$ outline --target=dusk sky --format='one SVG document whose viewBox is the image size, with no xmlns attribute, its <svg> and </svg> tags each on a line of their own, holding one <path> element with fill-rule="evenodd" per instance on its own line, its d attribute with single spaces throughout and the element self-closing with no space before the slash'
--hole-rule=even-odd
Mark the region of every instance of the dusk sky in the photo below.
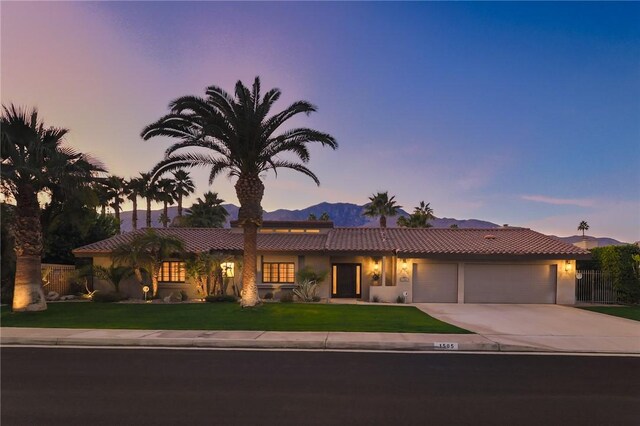
<svg viewBox="0 0 640 426">
<path fill-rule="evenodd" d="M 320 188 L 303 175 L 284 171 L 267 176 L 264 209 L 300 209 L 323 201 L 365 203 L 372 192 L 388 190 L 409 211 L 422 200 L 432 203 L 437 217 L 473 218 L 528 227 L 548 234 L 573 235 L 581 219 L 589 222 L 589 235 L 613 237 L 625 241 L 640 241 L 640 3 L 181 3 L 165 2 L 43 3 L 1 2 L 1 101 L 38 108 L 47 124 L 70 128 L 67 144 L 102 159 L 111 173 L 127 177 L 149 169 L 162 158 L 169 139 L 140 140 L 141 129 L 164 114 L 170 101 L 184 94 L 203 95 L 207 85 L 217 85 L 231 91 L 238 78 L 248 84 L 259 74 L 264 89 L 279 87 L 284 93 L 275 109 L 282 109 L 297 98 L 317 104 L 319 112 L 293 122 L 334 134 L 340 145 L 338 151 L 313 147 L 310 166 L 322 180 Z M 211 188 L 227 201 L 237 204 L 232 182 L 222 175 L 209 188 L 205 170 L 194 170 L 198 191 L 185 205 Z"/>
</svg>

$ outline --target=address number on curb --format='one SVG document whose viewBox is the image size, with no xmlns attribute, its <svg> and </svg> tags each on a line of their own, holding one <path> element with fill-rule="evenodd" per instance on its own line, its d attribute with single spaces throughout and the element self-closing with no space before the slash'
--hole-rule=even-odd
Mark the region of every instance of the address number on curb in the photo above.
<svg viewBox="0 0 640 426">
<path fill-rule="evenodd" d="M 434 348 L 437 349 L 456 350 L 458 350 L 458 343 L 440 342 L 434 342 Z"/>
</svg>

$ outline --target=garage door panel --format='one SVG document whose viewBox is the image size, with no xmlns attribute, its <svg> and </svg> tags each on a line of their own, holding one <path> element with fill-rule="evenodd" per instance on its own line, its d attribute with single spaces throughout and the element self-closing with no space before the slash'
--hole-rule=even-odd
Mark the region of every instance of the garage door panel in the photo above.
<svg viewBox="0 0 640 426">
<path fill-rule="evenodd" d="M 458 290 L 457 281 L 457 264 L 445 263 L 438 264 L 413 264 L 413 302 L 448 303 L 456 303 Z"/>
<path fill-rule="evenodd" d="M 526 264 L 465 264 L 465 303 L 555 303 L 556 297 L 556 265 Z"/>
</svg>

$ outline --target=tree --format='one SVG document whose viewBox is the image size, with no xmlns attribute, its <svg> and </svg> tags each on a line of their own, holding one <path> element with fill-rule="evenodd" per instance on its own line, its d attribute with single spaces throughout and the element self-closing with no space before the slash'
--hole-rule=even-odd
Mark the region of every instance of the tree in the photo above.
<svg viewBox="0 0 640 426">
<path fill-rule="evenodd" d="M 196 284 L 198 291 L 205 296 L 212 294 L 226 294 L 225 276 L 223 276 L 222 263 L 232 261 L 233 258 L 222 253 L 208 253 L 204 252 L 188 257 L 185 262 L 185 270 L 187 277 L 191 278 Z"/>
<path fill-rule="evenodd" d="M 330 221 L 331 219 L 328 213 L 327 212 L 323 212 L 319 218 L 320 221 Z"/>
<path fill-rule="evenodd" d="M 387 217 L 396 216 L 401 206 L 397 205 L 395 201 L 395 195 L 389 198 L 388 191 L 383 192 L 379 192 L 369 197 L 370 203 L 365 208 L 363 215 L 369 217 L 380 217 L 379 222 L 381 228 L 387 228 Z"/>
<path fill-rule="evenodd" d="M 578 231 L 582 231 L 582 235 L 584 239 L 585 236 L 585 231 L 589 230 L 589 226 L 587 222 L 583 220 L 584 221 L 581 221 L 577 229 Z"/>
<path fill-rule="evenodd" d="M 175 200 L 175 187 L 173 179 L 164 178 L 157 180 L 156 185 L 157 189 L 156 200 L 163 203 L 163 212 L 160 221 L 165 229 L 170 221 L 168 215 L 168 205 Z"/>
<path fill-rule="evenodd" d="M 430 203 L 426 203 L 422 200 L 419 205 L 420 206 L 415 207 L 413 213 L 408 217 L 403 217 L 399 218 L 397 222 L 399 227 L 420 228 L 429 228 L 433 226 L 428 222 L 433 219 L 434 219 L 433 210 L 430 206 Z"/>
<path fill-rule="evenodd" d="M 105 183 L 106 183 L 108 199 L 111 202 L 110 205 L 114 210 L 115 217 L 119 228 L 120 226 L 120 215 L 121 205 L 124 201 L 124 197 L 128 195 L 128 188 L 125 183 L 125 179 L 118 176 L 112 175 L 107 178 Z"/>
<path fill-rule="evenodd" d="M 310 221 L 316 221 L 317 219 L 316 215 L 313 213 L 309 213 L 307 220 Z"/>
<path fill-rule="evenodd" d="M 195 192 L 195 186 L 187 171 L 183 170 L 178 170 L 173 173 L 174 179 L 173 178 L 175 187 L 174 189 L 176 198 L 178 205 L 178 217 L 182 217 L 183 211 L 183 198 Z"/>
<path fill-rule="evenodd" d="M 184 242 L 179 238 L 169 235 L 162 235 L 150 228 L 143 233 L 136 236 L 129 242 L 118 245 L 112 252 L 111 257 L 119 265 L 125 265 L 132 268 L 137 279 L 142 284 L 144 271 L 151 277 L 152 282 L 153 296 L 156 297 L 158 290 L 158 276 L 160 272 L 162 263 L 165 260 L 172 257 L 181 256 L 185 250 Z"/>
<path fill-rule="evenodd" d="M 451 224 L 450 227 L 452 229 L 458 229 L 459 227 L 458 225 L 454 223 L 455 224 Z"/>
<path fill-rule="evenodd" d="M 15 240 L 16 268 L 13 305 L 13 311 L 38 311 L 47 309 L 42 288 L 41 261 L 43 250 L 43 240 L 38 195 L 46 191 L 53 197 L 60 193 L 66 193 L 84 187 L 92 182 L 95 173 L 104 170 L 100 162 L 61 144 L 68 130 L 63 128 L 47 127 L 39 117 L 37 109 L 29 111 L 12 105 L 4 106 L 0 120 L 1 144 L 1 162 L 2 192 L 8 198 L 16 201 L 13 235 Z"/>
<path fill-rule="evenodd" d="M 133 203 L 132 216 L 132 226 L 135 231 L 137 228 L 137 199 L 144 193 L 145 189 L 145 182 L 142 176 L 131 178 L 127 183 L 127 187 L 128 189 L 127 194 L 127 198 Z"/>
<path fill-rule="evenodd" d="M 118 266 L 113 264 L 108 267 L 98 266 L 93 266 L 93 275 L 99 279 L 104 280 L 108 282 L 114 286 L 115 292 L 120 292 L 120 285 L 122 281 L 134 275 L 134 271 L 132 267 L 128 266 Z"/>
<path fill-rule="evenodd" d="M 101 215 L 106 215 L 106 209 L 109 205 L 110 196 L 108 187 L 104 179 L 96 179 L 92 184 L 93 191 L 96 195 L 98 200 L 98 204 L 101 210 Z"/>
<path fill-rule="evenodd" d="M 196 202 L 187 210 L 187 214 L 183 219 L 181 223 L 186 227 L 190 227 L 203 228 L 207 227 L 212 228 L 219 228 L 223 227 L 229 214 L 225 208 L 221 204 L 225 201 L 218 198 L 218 193 L 208 192 L 203 195 L 203 198 L 198 198 Z"/>
<path fill-rule="evenodd" d="M 247 307 L 255 306 L 259 301 L 256 283 L 256 269 L 257 231 L 262 222 L 262 200 L 264 192 L 264 185 L 260 177 L 261 173 L 282 168 L 295 170 L 308 176 L 319 186 L 319 179 L 306 165 L 310 159 L 309 144 L 316 143 L 336 149 L 338 144 L 331 135 L 308 128 L 295 128 L 288 130 L 278 131 L 287 121 L 301 113 L 309 115 L 317 109 L 307 101 L 297 101 L 282 111 L 269 116 L 272 106 L 281 96 L 280 89 L 272 89 L 261 96 L 260 79 L 256 77 L 251 89 L 238 80 L 234 97 L 215 85 L 206 89 L 206 97 L 185 96 L 171 102 L 169 113 L 144 129 L 141 136 L 146 140 L 158 136 L 169 136 L 180 140 L 166 151 L 166 156 L 154 169 L 155 174 L 181 169 L 202 166 L 210 167 L 209 184 L 223 171 L 236 178 L 235 189 L 240 205 L 237 222 L 243 227 L 244 241 L 244 256 L 242 306 Z M 282 159 L 282 155 L 291 155 L 298 160 Z M 203 154 L 202 149 L 209 150 Z"/>
<path fill-rule="evenodd" d="M 152 228 L 151 219 L 151 202 L 157 200 L 159 191 L 156 183 L 153 179 L 153 173 L 140 173 L 140 178 L 142 182 L 140 195 L 146 200 L 146 228 Z"/>
</svg>

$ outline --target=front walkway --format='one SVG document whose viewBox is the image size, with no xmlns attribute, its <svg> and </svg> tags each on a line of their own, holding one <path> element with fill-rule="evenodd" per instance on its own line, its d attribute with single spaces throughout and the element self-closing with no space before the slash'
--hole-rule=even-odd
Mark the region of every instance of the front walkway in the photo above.
<svg viewBox="0 0 640 426">
<path fill-rule="evenodd" d="M 597 313 L 571 307 L 558 305 L 469 304 L 436 304 L 418 303 L 414 305 L 426 313 L 440 320 L 477 333 L 498 344 L 505 351 L 511 347 L 524 348 L 528 347 L 533 350 L 589 352 L 640 353 L 640 322 Z"/>
</svg>

